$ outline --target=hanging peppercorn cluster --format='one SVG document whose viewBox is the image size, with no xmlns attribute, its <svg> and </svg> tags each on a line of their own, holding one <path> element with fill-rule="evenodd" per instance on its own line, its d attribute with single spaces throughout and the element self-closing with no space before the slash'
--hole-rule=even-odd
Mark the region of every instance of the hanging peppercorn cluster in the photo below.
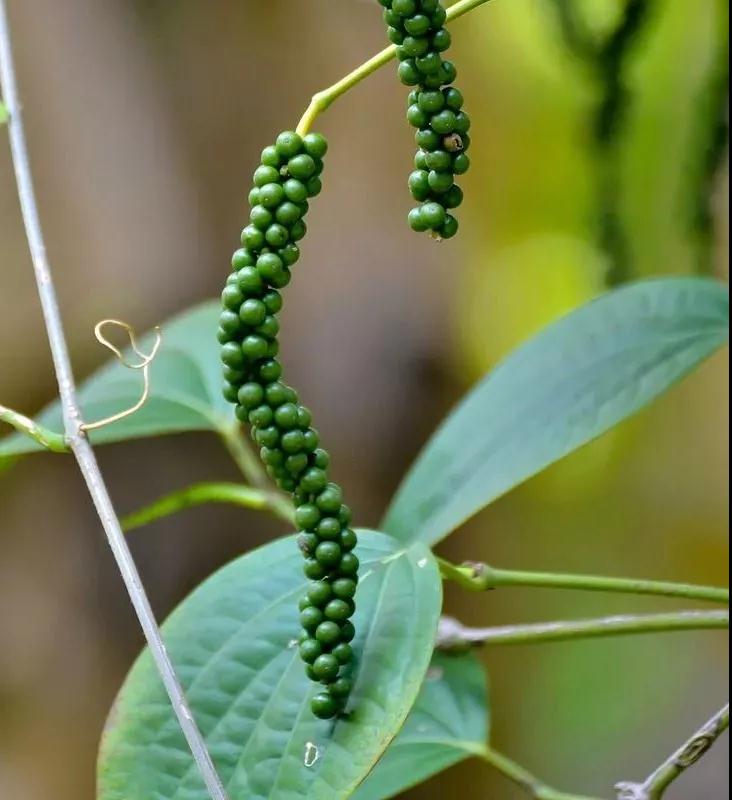
<svg viewBox="0 0 732 800">
<path fill-rule="evenodd" d="M 414 199 L 421 203 L 409 213 L 409 226 L 417 232 L 428 231 L 437 239 L 449 239 L 457 233 L 459 221 L 449 212 L 462 204 L 463 192 L 453 179 L 469 169 L 468 157 L 470 118 L 463 110 L 463 94 L 452 86 L 457 74 L 454 64 L 440 55 L 451 45 L 451 35 L 445 27 L 446 12 L 439 0 L 378 0 L 384 8 L 384 19 L 388 26 L 388 36 L 397 47 L 400 79 L 405 85 L 415 87 L 409 94 L 407 119 L 417 129 L 416 140 L 419 149 L 415 157 L 415 169 L 409 177 L 409 188 Z"/>
<path fill-rule="evenodd" d="M 241 233 L 241 245 L 232 258 L 233 269 L 222 295 L 223 306 L 218 334 L 224 368 L 224 397 L 234 404 L 237 418 L 248 423 L 267 471 L 281 489 L 293 495 L 299 546 L 305 558 L 304 571 L 311 583 L 299 606 L 302 628 L 300 652 L 310 678 L 325 686 L 312 700 L 312 710 L 320 718 L 333 718 L 343 709 L 351 684 L 343 674 L 354 658 L 350 643 L 356 633 L 350 619 L 355 610 L 354 596 L 357 588 L 358 557 L 352 552 L 357 544 L 356 534 L 350 527 L 351 515 L 338 485 L 328 480 L 329 455 L 319 444 L 319 435 L 311 425 L 311 414 L 299 401 L 296 391 L 282 382 L 282 366 L 277 358 L 279 325 L 277 315 L 283 305 L 280 291 L 290 282 L 292 267 L 300 257 L 297 242 L 305 236 L 308 201 L 322 190 L 320 178 L 328 142 L 320 135 L 284 132 L 263 152 L 250 195 L 250 222 Z"/>
</svg>

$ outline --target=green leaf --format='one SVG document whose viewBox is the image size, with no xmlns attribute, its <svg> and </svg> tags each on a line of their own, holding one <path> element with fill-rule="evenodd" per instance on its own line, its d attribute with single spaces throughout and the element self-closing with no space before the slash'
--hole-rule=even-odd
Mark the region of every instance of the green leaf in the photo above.
<svg viewBox="0 0 732 800">
<path fill-rule="evenodd" d="M 0 125 L 6 124 L 9 118 L 9 114 L 6 105 L 0 100 Z"/>
<path fill-rule="evenodd" d="M 471 756 L 480 754 L 488 739 L 488 702 L 485 671 L 479 661 L 471 654 L 457 657 L 436 653 L 416 702 L 402 730 L 383 756 L 372 773 L 354 794 L 355 800 L 383 800 L 394 796 Z"/>
<path fill-rule="evenodd" d="M 511 354 L 468 395 L 436 432 L 404 479 L 381 528 L 405 541 L 438 542 L 480 509 L 541 470 L 613 427 L 660 395 L 728 340 L 728 291 L 718 282 L 695 278 L 673 278 L 640 282 L 607 294 L 554 323 Z"/>
<path fill-rule="evenodd" d="M 151 390 L 147 403 L 133 415 L 90 433 L 91 441 L 96 444 L 194 430 L 221 431 L 231 427 L 234 419 L 232 407 L 223 398 L 221 392 L 222 379 L 216 337 L 219 302 L 211 301 L 195 307 L 170 320 L 162 326 L 163 340 L 160 350 L 150 369 Z M 139 400 L 142 390 L 141 372 L 126 369 L 115 359 L 97 371 L 79 387 L 79 397 L 85 419 L 90 422 L 105 418 L 132 406 Z M 38 451 L 43 449 L 28 437 L 16 434 L 0 441 L 0 464 L 5 457 Z M 60 432 L 63 428 L 60 405 L 57 400 L 37 416 L 38 423 Z M 142 351 L 148 352 L 153 338 L 149 334 L 141 340 Z"/>
<path fill-rule="evenodd" d="M 362 530 L 359 551 L 362 564 L 355 622 L 358 633 L 353 646 L 357 656 L 349 718 L 332 723 L 314 719 L 308 703 L 317 689 L 306 677 L 294 642 L 299 633 L 297 603 L 306 586 L 294 537 L 277 541 L 230 563 L 196 589 L 163 625 L 166 643 L 213 757 L 232 798 L 283 800 L 306 797 L 316 800 L 334 800 L 350 796 L 402 726 L 416 698 L 429 665 L 441 604 L 441 584 L 438 569 L 429 551 L 419 543 L 404 551 L 393 538 Z M 147 651 L 134 666 L 122 688 L 110 718 L 100 751 L 98 800 L 208 800 Z"/>
</svg>

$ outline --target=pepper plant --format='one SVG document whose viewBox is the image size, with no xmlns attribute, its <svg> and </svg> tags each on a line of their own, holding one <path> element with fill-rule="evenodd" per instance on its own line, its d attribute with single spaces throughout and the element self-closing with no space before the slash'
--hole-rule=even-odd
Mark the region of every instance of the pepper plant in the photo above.
<svg viewBox="0 0 732 800">
<path fill-rule="evenodd" d="M 453 177 L 466 171 L 469 120 L 454 81 L 458 70 L 442 56 L 452 40 L 444 24 L 482 5 L 487 0 L 462 0 L 445 10 L 437 0 L 379 0 L 393 45 L 314 98 L 295 131 L 284 131 L 262 152 L 249 197 L 251 209 L 221 297 L 180 313 L 145 338 L 86 380 L 78 389 L 62 380 L 67 363 L 35 208 L 5 19 L 0 19 L 0 63 L 19 187 L 62 395 L 33 420 L 0 405 L 0 419 L 18 430 L 0 442 L 0 463 L 38 451 L 73 452 L 88 482 L 151 644 L 132 667 L 110 712 L 99 751 L 98 800 L 145 800 L 390 798 L 465 758 L 482 758 L 539 800 L 584 800 L 548 786 L 492 746 L 485 669 L 471 651 L 473 646 L 729 627 L 726 609 L 608 617 L 483 629 L 470 629 L 442 614 L 442 583 L 450 580 L 475 593 L 508 585 L 657 595 L 728 605 L 727 589 L 647 580 L 507 570 L 483 564 L 454 565 L 437 556 L 434 548 L 472 516 L 516 486 L 642 409 L 724 345 L 728 336 L 728 292 L 720 282 L 703 278 L 662 278 L 626 284 L 561 318 L 510 354 L 447 416 L 404 477 L 376 532 L 355 528 L 341 488 L 329 478 L 330 459 L 297 392 L 283 381 L 277 341 L 284 289 L 297 273 L 308 205 L 328 183 L 323 169 L 328 142 L 310 129 L 317 116 L 348 90 L 397 56 L 401 81 L 411 87 L 407 115 L 419 147 L 408 188 L 421 205 L 408 214 L 411 227 L 441 240 L 455 236 L 458 222 L 450 213 L 464 198 Z M 212 575 L 191 593 L 162 626 L 163 649 L 110 508 L 89 445 L 177 433 L 205 430 L 218 437 L 242 471 L 242 483 L 207 482 L 176 491 L 121 521 L 128 531 L 195 504 L 222 502 L 271 513 L 282 521 L 283 537 L 237 559 Z M 659 798 L 678 775 L 702 756 L 729 723 L 726 706 L 642 782 L 618 781 L 614 797 L 636 800 Z"/>
</svg>

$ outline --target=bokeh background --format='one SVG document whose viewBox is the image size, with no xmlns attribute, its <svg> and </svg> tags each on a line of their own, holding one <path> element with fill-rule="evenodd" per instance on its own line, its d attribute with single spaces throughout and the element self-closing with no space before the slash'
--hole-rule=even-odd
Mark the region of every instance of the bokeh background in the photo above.
<svg viewBox="0 0 732 800">
<path fill-rule="evenodd" d="M 441 246 L 406 229 L 406 177 L 414 148 L 403 110 L 405 93 L 389 66 L 334 105 L 319 125 L 332 141 L 324 192 L 313 205 L 304 257 L 288 295 L 282 347 L 290 379 L 313 409 L 360 525 L 375 526 L 404 469 L 450 405 L 510 348 L 549 321 L 605 289 L 608 280 L 707 270 L 727 279 L 727 166 L 706 177 L 704 164 L 719 107 L 727 2 L 652 0 L 648 18 L 615 76 L 625 88 L 625 106 L 612 142 L 601 143 L 593 133 L 603 89 L 591 66 L 563 35 L 555 0 L 495 0 L 453 26 L 455 58 L 474 123 L 473 169 L 466 178 L 461 236 Z M 385 44 L 376 0 L 10 0 L 9 7 L 40 207 L 78 376 L 87 374 L 105 359 L 90 333 L 97 319 L 115 315 L 143 329 L 219 291 L 243 220 L 249 179 L 260 150 L 280 129 L 294 127 L 312 92 L 332 82 Z M 110 702 L 142 640 L 83 486 L 68 458 L 42 455 L 23 460 L 0 480 L 0 797 L 9 800 L 85 800 L 93 797 L 96 744 Z M 727 583 L 727 355 L 721 354 L 635 419 L 494 504 L 441 547 L 450 559 L 483 559 L 502 566 L 571 570 L 717 583 Z M 609 796 L 615 779 L 641 778 L 727 697 L 727 636 L 715 633 L 677 635 L 490 650 L 482 654 L 491 675 L 493 742 L 546 779 L 568 790 Z M 3 133 L 0 129 L 0 402 L 31 414 L 54 396 L 55 388 Z M 163 617 L 193 586 L 226 560 L 283 532 L 280 524 L 253 513 L 218 507 L 193 510 L 133 533 L 132 545 L 158 614 Z M 98 453 L 120 512 L 130 511 L 164 492 L 203 478 L 235 478 L 233 466 L 212 437 L 191 435 L 107 447 Z M 446 609 L 469 623 L 484 625 L 676 606 L 674 602 L 508 589 L 478 598 L 449 590 Z M 409 798 L 475 797 L 514 800 L 522 795 L 483 765 L 468 763 L 413 791 Z M 715 800 L 727 794 L 728 763 L 726 742 L 668 793 L 670 799 Z M 573 0 L 593 36 L 605 37 L 624 9 L 624 0 Z M 708 195 L 716 227 L 712 236 L 698 201 Z M 612 259 L 621 232 L 622 271 Z"/>
</svg>

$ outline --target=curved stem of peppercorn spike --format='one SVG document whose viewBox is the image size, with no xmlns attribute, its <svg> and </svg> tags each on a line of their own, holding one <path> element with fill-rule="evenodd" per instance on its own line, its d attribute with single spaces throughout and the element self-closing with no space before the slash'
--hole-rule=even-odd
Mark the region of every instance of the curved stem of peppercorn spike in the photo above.
<svg viewBox="0 0 732 800">
<path fill-rule="evenodd" d="M 176 513 L 185 509 L 208 503 L 224 503 L 254 510 L 271 511 L 278 516 L 283 516 L 279 509 L 275 506 L 273 493 L 234 483 L 204 482 L 189 486 L 166 495 L 121 519 L 122 529 L 127 532 Z M 284 518 L 288 522 L 293 522 L 293 515 L 290 511 Z"/>
<path fill-rule="evenodd" d="M 441 618 L 436 639 L 436 649 L 451 652 L 463 652 L 475 646 L 525 644 L 595 638 L 632 634 L 658 633 L 689 630 L 729 629 L 729 613 L 725 611 L 681 611 L 666 614 L 616 615 L 596 618 L 492 627 L 488 628 L 474 628 L 465 626 L 455 619 L 447 617 Z"/>
<path fill-rule="evenodd" d="M 619 782 L 615 787 L 618 792 L 618 800 L 660 800 L 669 786 L 688 769 L 698 762 L 711 748 L 724 731 L 729 728 L 729 704 L 727 704 L 696 732 L 641 784 L 629 782 Z"/>
<path fill-rule="evenodd" d="M 396 58 L 397 52 L 396 46 L 392 45 L 379 52 L 333 85 L 316 93 L 312 98 L 310 104 L 301 119 L 296 129 L 297 133 L 303 136 L 310 131 L 316 118 L 322 113 L 339 97 L 378 70 Z M 447 9 L 447 22 L 456 19 L 491 0 L 459 0 Z"/>
<path fill-rule="evenodd" d="M 475 754 L 510 781 L 523 789 L 528 795 L 536 800 L 599 800 L 598 798 L 594 798 L 561 792 L 549 786 L 523 767 L 490 746 L 487 746 Z"/>
<path fill-rule="evenodd" d="M 69 450 L 63 434 L 53 431 L 38 424 L 31 419 L 7 407 L 0 405 L 0 421 L 9 425 L 19 432 L 31 438 L 44 448 L 52 452 L 61 453 L 67 453 Z"/>
<path fill-rule="evenodd" d="M 20 204 L 59 390 L 64 419 L 65 441 L 75 457 L 94 504 L 151 651 L 152 656 L 168 695 L 182 731 L 212 800 L 226 800 L 227 796 L 190 709 L 182 688 L 167 652 L 140 577 L 122 531 L 94 454 L 82 427 L 83 419 L 77 399 L 72 368 L 42 231 L 33 184 L 12 55 L 11 40 L 5 0 L 0 0 L 0 80 L 9 117 L 8 126 L 10 145 Z"/>
<path fill-rule="evenodd" d="M 729 604 L 729 589 L 720 587 L 613 577 L 499 569 L 482 563 L 470 563 L 459 566 L 438 558 L 439 568 L 444 579 L 453 581 L 470 591 L 488 591 L 496 588 L 513 586 L 560 589 L 673 597 L 724 604 Z"/>
</svg>

